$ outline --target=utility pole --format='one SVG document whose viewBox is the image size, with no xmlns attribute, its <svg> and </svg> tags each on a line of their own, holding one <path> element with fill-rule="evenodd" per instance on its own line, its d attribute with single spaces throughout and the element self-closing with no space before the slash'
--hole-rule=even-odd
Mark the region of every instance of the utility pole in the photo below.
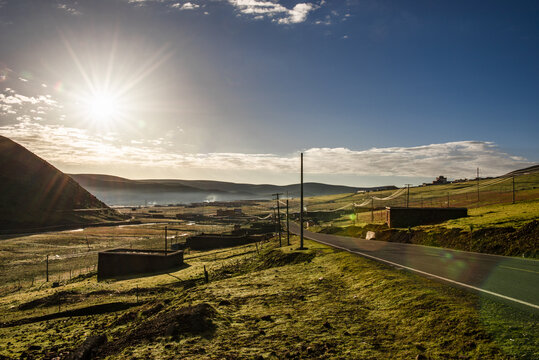
<svg viewBox="0 0 539 360">
<path fill-rule="evenodd" d="M 303 217 L 303 211 L 304 203 L 303 205 L 304 200 L 303 187 L 303 153 L 301 153 L 301 168 L 300 173 L 301 171 L 300 192 L 300 247 L 299 249 L 303 250 L 304 248 L 304 238 Z"/>
<path fill-rule="evenodd" d="M 287 193 L 286 208 L 286 218 L 287 236 L 287 246 L 290 246 L 290 239 L 289 222 L 289 202 L 288 195 Z"/>
<path fill-rule="evenodd" d="M 168 246 L 167 241 L 167 226 L 165 226 L 165 255 L 167 255 L 167 250 Z"/>
<path fill-rule="evenodd" d="M 479 187 L 479 167 L 477 167 L 477 202 L 479 203 L 480 199 L 479 190 L 480 192 Z"/>
<path fill-rule="evenodd" d="M 512 179 L 512 204 L 515 204 L 515 177 L 513 174 Z"/>
<path fill-rule="evenodd" d="M 410 185 L 413 185 L 411 184 L 405 184 L 407 187 L 407 191 L 406 204 L 406 208 L 410 207 L 409 206 L 409 193 Z"/>
<path fill-rule="evenodd" d="M 271 194 L 276 197 L 277 207 L 277 228 L 279 236 L 279 244 L 280 248 L 282 246 L 281 233 L 280 213 L 279 195 L 282 195 L 282 193 L 274 193 L 276 194 Z"/>
</svg>

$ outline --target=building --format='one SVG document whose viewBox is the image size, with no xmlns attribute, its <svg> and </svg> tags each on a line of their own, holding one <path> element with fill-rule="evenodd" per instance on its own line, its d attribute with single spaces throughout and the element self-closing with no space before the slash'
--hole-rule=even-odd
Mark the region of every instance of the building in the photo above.
<svg viewBox="0 0 539 360">
<path fill-rule="evenodd" d="M 432 182 L 433 185 L 446 184 L 448 183 L 447 178 L 441 175 L 437 177 L 436 180 Z"/>
<path fill-rule="evenodd" d="M 233 209 L 217 209 L 217 211 L 216 215 L 219 216 L 229 217 L 232 216 L 241 216 L 243 215 L 242 210 L 241 208 L 235 208 Z"/>
</svg>

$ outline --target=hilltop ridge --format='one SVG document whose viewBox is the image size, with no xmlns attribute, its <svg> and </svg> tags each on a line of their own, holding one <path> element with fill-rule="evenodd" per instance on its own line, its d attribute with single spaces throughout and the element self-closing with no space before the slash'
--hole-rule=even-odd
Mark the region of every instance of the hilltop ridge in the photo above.
<svg viewBox="0 0 539 360">
<path fill-rule="evenodd" d="M 298 197 L 300 193 L 300 184 L 283 185 L 238 183 L 209 180 L 154 179 L 142 180 L 132 180 L 115 176 L 95 174 L 69 174 L 72 178 L 110 205 L 122 204 L 123 205 L 146 200 L 163 204 L 174 203 L 201 202 L 205 197 L 222 200 L 265 199 L 271 197 L 271 194 L 278 193 L 288 194 L 293 197 Z M 390 190 L 397 188 L 394 186 L 362 187 L 355 187 L 340 185 L 334 185 L 307 181 L 304 185 L 304 196 L 311 196 L 335 195 L 345 193 L 355 193 L 361 190 Z"/>
</svg>

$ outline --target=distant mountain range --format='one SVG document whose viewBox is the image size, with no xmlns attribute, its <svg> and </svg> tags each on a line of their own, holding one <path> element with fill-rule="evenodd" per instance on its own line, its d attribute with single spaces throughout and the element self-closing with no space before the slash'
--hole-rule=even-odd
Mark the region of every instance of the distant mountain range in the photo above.
<svg viewBox="0 0 539 360">
<path fill-rule="evenodd" d="M 99 222 L 105 220 L 121 220 L 121 216 L 86 190 L 70 177 L 60 171 L 46 161 L 37 156 L 22 146 L 5 137 L 0 136 L 0 230 L 13 229 L 22 229 L 73 224 L 81 224 Z M 97 208 L 106 210 L 85 212 L 81 209 L 95 209 Z"/>
<path fill-rule="evenodd" d="M 284 186 L 265 184 L 249 184 L 203 180 L 131 180 L 115 176 L 92 174 L 74 174 L 69 175 L 80 184 L 105 202 L 110 205 L 170 204 L 218 200 L 218 201 L 252 199 L 269 199 L 273 193 L 281 193 L 296 197 L 300 195 L 300 184 L 293 184 Z M 355 187 L 310 182 L 304 184 L 304 196 L 310 196 L 331 195 L 345 193 L 354 193 L 361 190 L 397 189 L 395 186 L 388 186 L 371 188 Z"/>
</svg>

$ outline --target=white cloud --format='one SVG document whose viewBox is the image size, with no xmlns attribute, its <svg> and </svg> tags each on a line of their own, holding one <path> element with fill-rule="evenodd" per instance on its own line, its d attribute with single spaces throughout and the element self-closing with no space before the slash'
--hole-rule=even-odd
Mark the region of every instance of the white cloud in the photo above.
<svg viewBox="0 0 539 360">
<path fill-rule="evenodd" d="M 274 21 L 280 24 L 291 24 L 304 22 L 311 11 L 317 8 L 317 5 L 310 3 L 297 3 L 291 10 L 277 2 L 260 0 L 228 0 L 228 2 L 238 10 L 241 14 L 254 16 L 252 17 L 256 19 L 261 19 L 261 17 L 270 18 Z"/>
<path fill-rule="evenodd" d="M 182 4 L 178 2 L 171 4 L 170 7 L 175 9 L 182 10 L 192 10 L 196 9 L 200 7 L 200 5 L 189 2 Z"/>
<path fill-rule="evenodd" d="M 191 3 L 192 2 L 188 2 L 184 4 L 183 4 L 181 8 L 183 10 L 188 10 L 195 9 L 200 7 L 200 5 Z"/>
<path fill-rule="evenodd" d="M 75 8 L 64 3 L 60 3 L 56 5 L 58 9 L 62 10 L 71 15 L 81 15 L 81 12 Z"/>
<path fill-rule="evenodd" d="M 34 105 L 39 104 L 43 104 L 54 107 L 57 107 L 58 105 L 56 101 L 52 99 L 50 95 L 26 96 L 20 94 L 16 94 L 10 89 L 6 87 L 6 94 L 0 93 L 0 104 L 13 104 L 22 105 L 26 103 Z"/>
<path fill-rule="evenodd" d="M 277 21 L 282 24 L 299 23 L 304 22 L 308 16 L 309 12 L 315 9 L 315 5 L 308 3 L 302 3 L 295 5 L 293 9 L 288 11 L 288 16 L 280 19 Z"/>
<path fill-rule="evenodd" d="M 112 135 L 100 136 L 91 135 L 85 130 L 57 125 L 43 124 L 28 116 L 20 116 L 16 125 L 0 126 L 0 133 L 22 144 L 38 155 L 58 165 L 98 167 L 103 166 L 128 166 L 153 170 L 180 169 L 191 170 L 202 169 L 219 171 L 240 170 L 251 170 L 276 173 L 294 173 L 298 171 L 298 153 L 286 155 L 233 153 L 179 153 L 170 150 L 169 141 L 163 138 L 149 140 L 137 139 L 122 143 L 119 139 Z M 353 150 L 346 148 L 313 148 L 305 150 L 305 171 L 309 174 L 337 174 L 348 175 L 434 177 L 442 174 L 452 178 L 474 177 L 476 167 L 480 167 L 483 175 L 500 175 L 517 168 L 532 165 L 526 159 L 504 153 L 493 142 L 469 141 L 460 141 L 411 147 L 374 148 L 366 150 Z"/>
</svg>

